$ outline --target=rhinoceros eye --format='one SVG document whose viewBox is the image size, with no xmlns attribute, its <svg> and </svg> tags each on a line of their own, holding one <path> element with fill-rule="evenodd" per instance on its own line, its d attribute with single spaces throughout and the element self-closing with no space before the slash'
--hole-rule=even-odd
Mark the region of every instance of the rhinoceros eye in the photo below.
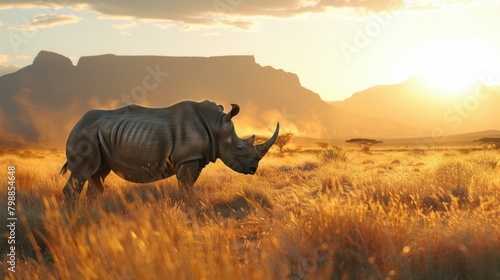
<svg viewBox="0 0 500 280">
<path fill-rule="evenodd" d="M 242 146 L 236 146 L 235 151 L 236 154 L 238 155 L 242 155 L 244 151 L 244 147 Z"/>
</svg>

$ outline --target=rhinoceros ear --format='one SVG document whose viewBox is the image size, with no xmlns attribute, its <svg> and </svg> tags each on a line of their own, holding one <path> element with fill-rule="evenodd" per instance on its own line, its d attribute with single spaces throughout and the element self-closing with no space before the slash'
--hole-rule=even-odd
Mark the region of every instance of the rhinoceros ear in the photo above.
<svg viewBox="0 0 500 280">
<path fill-rule="evenodd" d="M 255 135 L 252 136 L 247 139 L 243 140 L 247 145 L 253 146 L 253 144 L 255 140 Z"/>
<path fill-rule="evenodd" d="M 236 104 L 231 104 L 232 108 L 231 109 L 226 115 L 224 118 L 224 121 L 228 122 L 232 120 L 231 119 L 239 113 L 240 109 L 238 105 Z"/>
</svg>

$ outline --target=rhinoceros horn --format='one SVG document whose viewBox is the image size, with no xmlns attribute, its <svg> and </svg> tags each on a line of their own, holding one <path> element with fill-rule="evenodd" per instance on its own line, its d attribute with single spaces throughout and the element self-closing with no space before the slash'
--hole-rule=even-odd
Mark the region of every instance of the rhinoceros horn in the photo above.
<svg viewBox="0 0 500 280">
<path fill-rule="evenodd" d="M 272 137 L 264 143 L 259 145 L 254 146 L 260 158 L 264 157 L 264 156 L 275 142 L 278 136 L 279 132 L 279 124 L 278 122 L 274 133 Z"/>
</svg>

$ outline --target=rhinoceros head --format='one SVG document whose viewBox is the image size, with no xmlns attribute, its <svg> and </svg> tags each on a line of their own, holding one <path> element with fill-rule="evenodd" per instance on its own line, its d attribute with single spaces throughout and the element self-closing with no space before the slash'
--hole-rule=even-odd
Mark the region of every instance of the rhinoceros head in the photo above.
<svg viewBox="0 0 500 280">
<path fill-rule="evenodd" d="M 226 165 L 237 172 L 245 174 L 254 174 L 257 170 L 259 161 L 261 160 L 275 142 L 279 133 L 279 124 L 278 122 L 273 136 L 263 144 L 253 145 L 256 136 L 252 136 L 245 140 L 238 137 L 234 129 L 234 125 L 231 119 L 239 113 L 239 106 L 235 104 L 231 104 L 232 108 L 222 119 L 222 130 L 220 136 L 223 138 L 219 140 L 221 144 L 219 147 L 219 156 Z"/>
</svg>

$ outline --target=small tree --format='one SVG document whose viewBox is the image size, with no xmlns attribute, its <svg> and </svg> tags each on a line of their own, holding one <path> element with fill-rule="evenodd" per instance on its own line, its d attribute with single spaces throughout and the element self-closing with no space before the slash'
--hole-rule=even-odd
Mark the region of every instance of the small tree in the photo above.
<svg viewBox="0 0 500 280">
<path fill-rule="evenodd" d="M 284 147 L 289 143 L 293 136 L 293 133 L 289 132 L 284 132 L 278 136 L 274 144 L 275 145 L 279 148 L 280 152 L 280 156 L 284 156 Z"/>
<path fill-rule="evenodd" d="M 485 147 L 487 148 L 500 149 L 500 138 L 490 138 L 486 137 L 478 140 L 474 140 L 474 142 L 480 142 L 480 145 Z"/>
<path fill-rule="evenodd" d="M 370 139 L 358 138 L 354 138 L 346 141 L 348 143 L 358 144 L 365 153 L 368 153 L 371 147 L 372 146 L 374 145 L 384 143 L 381 141 Z"/>
</svg>

